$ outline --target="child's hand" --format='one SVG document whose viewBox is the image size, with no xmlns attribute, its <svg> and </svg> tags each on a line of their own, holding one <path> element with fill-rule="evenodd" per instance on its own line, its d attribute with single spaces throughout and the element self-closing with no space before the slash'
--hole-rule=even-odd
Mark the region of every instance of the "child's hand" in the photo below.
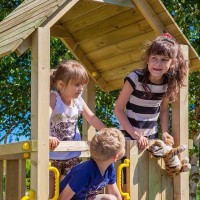
<svg viewBox="0 0 200 200">
<path fill-rule="evenodd" d="M 148 144 L 148 139 L 145 137 L 143 136 L 139 136 L 141 137 L 137 140 L 138 146 L 138 148 L 142 150 L 146 148 Z"/>
<path fill-rule="evenodd" d="M 169 142 L 166 142 L 170 140 L 173 145 L 174 143 L 174 139 L 173 138 L 168 132 L 164 132 L 162 135 L 162 139 L 164 143 L 168 143 Z"/>
<path fill-rule="evenodd" d="M 59 145 L 60 141 L 55 137 L 50 136 L 49 139 L 49 146 L 50 150 L 53 150 Z"/>
</svg>

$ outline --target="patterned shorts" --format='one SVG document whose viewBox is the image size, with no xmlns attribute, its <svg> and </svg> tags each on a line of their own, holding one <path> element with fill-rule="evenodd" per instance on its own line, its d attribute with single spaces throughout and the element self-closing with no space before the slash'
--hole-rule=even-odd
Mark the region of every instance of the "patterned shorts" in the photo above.
<svg viewBox="0 0 200 200">
<path fill-rule="evenodd" d="M 72 167 L 80 163 L 81 161 L 79 157 L 76 157 L 71 159 L 65 160 L 50 160 L 51 164 L 51 166 L 56 167 L 60 173 L 60 175 L 65 175 L 69 172 L 67 171 L 70 171 Z M 54 177 L 54 174 L 51 170 L 50 173 L 50 177 Z"/>
</svg>

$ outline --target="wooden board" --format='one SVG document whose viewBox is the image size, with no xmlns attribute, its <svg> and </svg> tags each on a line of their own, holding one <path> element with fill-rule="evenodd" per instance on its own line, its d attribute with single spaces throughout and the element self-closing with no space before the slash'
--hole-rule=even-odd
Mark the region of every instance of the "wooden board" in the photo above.
<svg viewBox="0 0 200 200">
<path fill-rule="evenodd" d="M 107 19 L 116 15 L 124 12 L 128 10 L 129 10 L 129 8 L 116 6 L 110 5 L 104 5 L 94 10 L 90 11 L 87 13 L 69 21 L 68 22 L 63 24 L 68 30 L 71 33 L 76 32 L 87 27 L 92 26 L 92 25 Z"/>
<path fill-rule="evenodd" d="M 138 12 L 133 10 L 129 10 L 127 11 L 122 13 L 107 19 L 103 21 L 97 23 L 85 29 L 83 29 L 74 33 L 73 34 L 74 39 L 78 42 L 81 42 L 98 36 L 109 32 L 115 30 L 120 29 L 120 28 L 128 25 L 141 20 L 143 19 L 143 16 Z"/>
</svg>

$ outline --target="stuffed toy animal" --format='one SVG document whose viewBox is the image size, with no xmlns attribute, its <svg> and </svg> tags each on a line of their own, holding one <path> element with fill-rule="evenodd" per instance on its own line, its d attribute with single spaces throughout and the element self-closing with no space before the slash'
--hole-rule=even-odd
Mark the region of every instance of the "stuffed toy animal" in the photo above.
<svg viewBox="0 0 200 200">
<path fill-rule="evenodd" d="M 186 172 L 190 170 L 191 168 L 191 166 L 189 162 L 189 158 L 188 157 L 184 158 L 181 162 L 177 155 L 186 150 L 186 146 L 185 145 L 181 145 L 175 148 L 173 148 L 173 144 L 171 140 L 167 139 L 169 140 L 165 140 L 165 144 L 162 140 L 156 140 L 148 149 L 151 154 L 155 157 L 159 158 L 163 158 L 165 165 L 166 172 L 171 176 L 173 176 L 178 174 L 181 172 Z"/>
</svg>

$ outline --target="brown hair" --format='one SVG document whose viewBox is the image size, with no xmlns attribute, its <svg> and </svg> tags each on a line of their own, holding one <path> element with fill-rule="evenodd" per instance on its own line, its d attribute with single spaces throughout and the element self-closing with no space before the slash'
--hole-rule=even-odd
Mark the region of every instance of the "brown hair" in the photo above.
<svg viewBox="0 0 200 200">
<path fill-rule="evenodd" d="M 124 136 L 121 131 L 115 128 L 103 128 L 101 131 L 97 132 L 93 138 L 90 144 L 90 149 L 91 157 L 96 161 L 105 161 L 117 155 L 123 149 L 125 145 L 125 141 Z"/>
<path fill-rule="evenodd" d="M 74 60 L 64 60 L 66 61 L 62 61 L 56 68 L 51 70 L 50 79 L 50 89 L 56 88 L 57 90 L 57 81 L 61 80 L 62 81 L 67 84 L 68 84 L 71 79 L 74 82 L 78 82 L 82 84 L 87 84 L 89 80 L 88 74 L 87 73 L 83 66 L 81 64 Z"/>
<path fill-rule="evenodd" d="M 147 43 L 146 46 L 146 50 L 144 55 L 146 63 L 151 55 L 163 55 L 168 57 L 172 60 L 172 64 L 170 68 L 166 74 L 164 75 L 164 79 L 168 84 L 168 88 L 166 92 L 165 96 L 169 97 L 170 100 L 174 101 L 179 90 L 183 85 L 184 87 L 184 81 L 187 75 L 188 71 L 188 64 L 184 58 L 184 57 L 179 44 L 177 43 L 173 37 L 159 36 L 152 42 Z M 150 73 L 148 69 L 148 65 L 146 64 L 145 68 L 143 69 L 144 75 L 143 83 L 142 84 L 145 92 L 148 97 L 151 96 L 151 91 L 147 84 L 149 79 L 149 75 Z"/>
</svg>

